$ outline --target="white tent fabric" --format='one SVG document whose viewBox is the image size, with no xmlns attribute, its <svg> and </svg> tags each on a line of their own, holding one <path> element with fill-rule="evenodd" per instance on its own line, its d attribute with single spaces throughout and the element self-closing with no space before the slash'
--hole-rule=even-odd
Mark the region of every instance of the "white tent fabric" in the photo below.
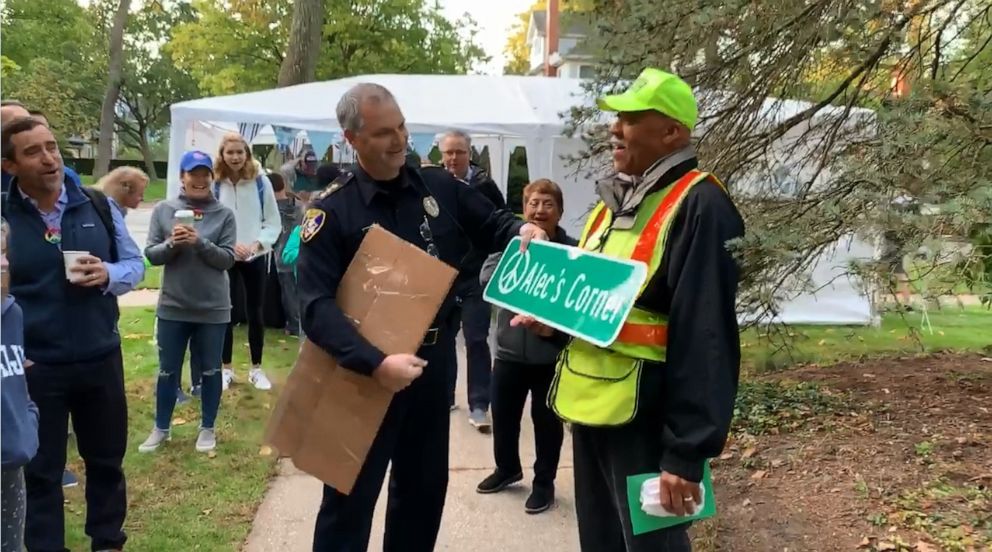
<svg viewBox="0 0 992 552">
<path fill-rule="evenodd" d="M 236 95 L 195 100 L 173 104 L 168 185 L 170 198 L 178 192 L 178 162 L 184 150 L 193 146 L 214 153 L 222 133 L 237 129 L 238 123 L 259 123 L 265 125 L 253 143 L 274 143 L 271 125 L 281 125 L 300 130 L 341 131 L 335 116 L 336 103 L 346 90 L 360 82 L 373 82 L 385 86 L 396 96 L 406 118 L 406 125 L 411 133 L 442 133 L 454 128 L 471 134 L 476 148 L 489 147 L 493 178 L 506 193 L 509 155 L 518 145 L 526 148 L 530 178 L 548 177 L 561 184 L 565 193 L 565 217 L 562 224 L 572 235 L 579 235 L 587 213 L 596 200 L 594 182 L 597 176 L 574 168 L 562 158 L 582 152 L 583 141 L 563 136 L 565 125 L 564 115 L 571 107 L 592 104 L 578 79 L 477 75 L 368 75 Z M 872 258 L 872 247 L 852 240 L 841 240 L 833 251 L 824 255 L 813 270 L 812 279 L 823 286 L 814 294 L 796 292 L 786 299 L 778 321 L 789 323 L 821 323 L 868 324 L 876 321 L 869 296 L 854 282 L 835 278 L 835 273 L 852 260 Z M 768 100 L 765 105 L 769 120 L 780 121 L 810 106 L 802 102 Z M 828 108 L 819 117 L 831 115 Z"/>
</svg>

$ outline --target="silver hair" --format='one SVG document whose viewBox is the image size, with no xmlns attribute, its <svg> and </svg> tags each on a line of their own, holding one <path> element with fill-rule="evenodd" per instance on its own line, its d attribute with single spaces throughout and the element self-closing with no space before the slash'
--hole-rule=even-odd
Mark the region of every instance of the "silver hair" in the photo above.
<svg viewBox="0 0 992 552">
<path fill-rule="evenodd" d="M 366 102 L 380 103 L 389 102 L 396 103 L 395 97 L 386 87 L 373 83 L 359 83 L 347 91 L 341 98 L 336 107 L 336 115 L 341 129 L 356 132 L 361 128 L 363 123 L 361 119 L 360 110 L 361 105 Z"/>
<path fill-rule="evenodd" d="M 458 130 L 449 130 L 442 136 L 441 141 L 450 137 L 457 138 L 464 140 L 469 151 L 471 151 L 472 147 L 472 141 L 470 135 L 462 131 Z"/>
</svg>

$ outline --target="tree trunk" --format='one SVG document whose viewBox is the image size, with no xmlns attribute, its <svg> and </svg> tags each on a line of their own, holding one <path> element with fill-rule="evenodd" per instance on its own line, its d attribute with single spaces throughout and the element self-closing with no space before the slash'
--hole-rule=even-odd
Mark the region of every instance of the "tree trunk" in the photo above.
<svg viewBox="0 0 992 552">
<path fill-rule="evenodd" d="M 99 141 L 93 176 L 99 178 L 108 172 L 111 158 L 113 154 L 113 146 L 115 115 L 116 105 L 118 101 L 121 87 L 123 60 L 123 36 L 129 13 L 130 0 L 121 0 L 114 17 L 110 36 L 108 78 L 107 86 L 102 105 Z"/>
<path fill-rule="evenodd" d="M 154 162 L 147 135 L 147 130 L 144 128 L 140 128 L 139 148 L 141 152 L 146 168 L 146 172 L 151 180 L 158 179 Z"/>
<path fill-rule="evenodd" d="M 295 0 L 287 54 L 281 65 L 278 80 L 278 87 L 290 86 L 314 81 L 317 62 L 321 44 L 322 30 L 324 19 L 324 0 Z"/>
</svg>

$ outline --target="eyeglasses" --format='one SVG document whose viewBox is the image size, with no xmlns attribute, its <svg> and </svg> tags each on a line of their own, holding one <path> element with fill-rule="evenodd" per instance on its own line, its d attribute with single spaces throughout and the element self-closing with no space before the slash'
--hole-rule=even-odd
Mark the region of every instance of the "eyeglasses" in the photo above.
<svg viewBox="0 0 992 552">
<path fill-rule="evenodd" d="M 440 259 L 438 248 L 434 241 L 432 232 L 428 222 L 427 216 L 425 215 L 422 223 L 419 228 L 421 236 L 425 241 L 427 245 L 427 253 L 436 259 Z"/>
</svg>

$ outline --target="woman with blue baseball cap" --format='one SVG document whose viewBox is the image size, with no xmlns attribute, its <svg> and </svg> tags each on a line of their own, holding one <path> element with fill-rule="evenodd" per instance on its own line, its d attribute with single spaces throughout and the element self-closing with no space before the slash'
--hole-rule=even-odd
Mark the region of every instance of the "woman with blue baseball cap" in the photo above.
<svg viewBox="0 0 992 552">
<path fill-rule="evenodd" d="M 165 266 L 157 311 L 157 337 L 160 367 L 157 384 L 155 425 L 149 437 L 139 447 L 140 452 L 152 452 L 170 438 L 170 428 L 180 373 L 187 348 L 191 355 L 191 364 L 201 368 L 201 405 L 202 419 L 195 447 L 197 451 L 208 452 L 216 447 L 215 422 L 222 392 L 221 362 L 225 335 L 231 316 L 228 271 L 235 263 L 236 224 L 234 213 L 215 198 L 212 190 L 214 178 L 213 165 L 209 155 L 200 151 L 189 151 L 181 159 L 181 192 L 178 198 L 160 202 L 153 210 L 145 255 L 153 265 Z"/>
</svg>

